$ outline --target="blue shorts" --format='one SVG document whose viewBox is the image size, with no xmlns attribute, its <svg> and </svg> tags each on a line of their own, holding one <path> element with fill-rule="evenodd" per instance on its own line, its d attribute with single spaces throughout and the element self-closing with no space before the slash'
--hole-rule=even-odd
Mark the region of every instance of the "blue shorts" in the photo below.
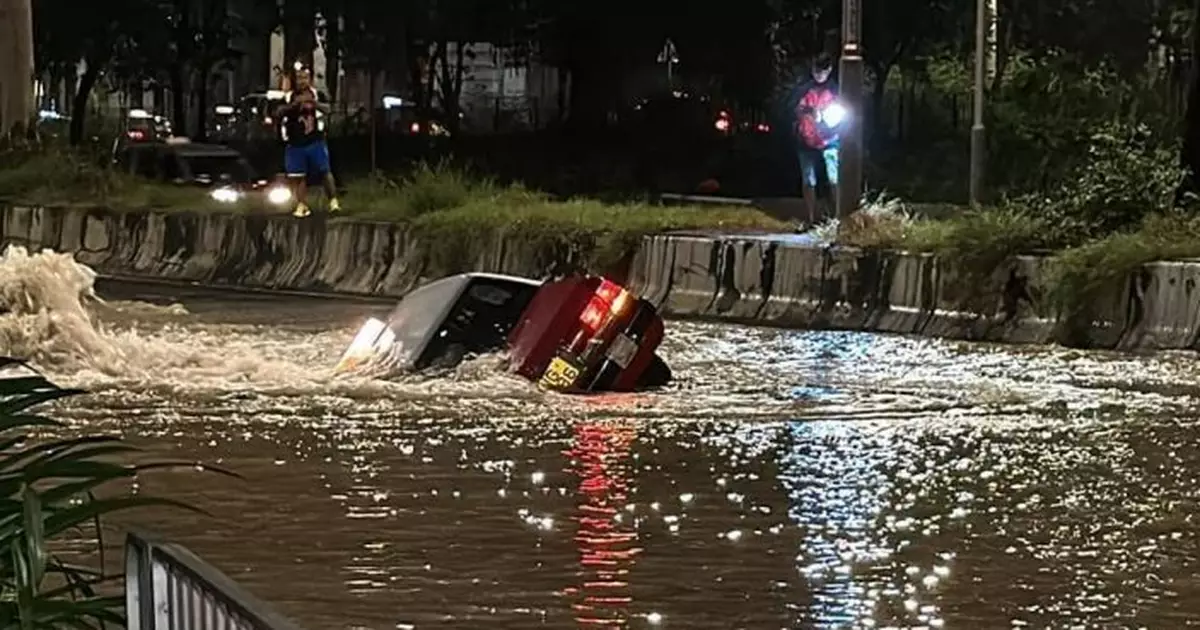
<svg viewBox="0 0 1200 630">
<path fill-rule="evenodd" d="M 330 172 L 330 158 L 327 143 L 323 140 L 318 140 L 303 146 L 289 146 L 285 148 L 284 164 L 287 175 L 294 178 L 305 177 L 312 175 L 324 176 Z"/>
<path fill-rule="evenodd" d="M 837 145 L 820 150 L 805 148 L 801 148 L 798 153 L 804 186 L 815 189 L 818 183 L 818 164 L 821 163 L 824 167 L 829 185 L 835 187 L 838 183 L 839 161 L 839 150 Z"/>
</svg>

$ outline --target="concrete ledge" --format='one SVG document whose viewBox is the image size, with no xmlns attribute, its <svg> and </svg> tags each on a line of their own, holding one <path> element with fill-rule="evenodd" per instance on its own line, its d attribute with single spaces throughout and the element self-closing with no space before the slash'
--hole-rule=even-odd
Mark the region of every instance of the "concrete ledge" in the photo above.
<svg viewBox="0 0 1200 630">
<path fill-rule="evenodd" d="M 856 330 L 1014 343 L 1063 343 L 1080 347 L 1119 349 L 1200 349 L 1200 304 L 1196 293 L 1200 280 L 1200 261 L 1165 262 L 1148 265 L 1122 285 L 1112 287 L 1083 320 L 1067 321 L 1048 304 L 1045 257 L 1019 256 L 984 278 L 960 276 L 952 265 L 931 255 L 817 247 L 796 242 L 792 235 L 711 237 L 692 235 L 646 236 L 632 266 L 632 281 L 669 316 L 797 328 Z"/>
<path fill-rule="evenodd" d="M 1015 343 L 1060 343 L 1080 347 L 1120 349 L 1200 349 L 1200 260 L 1151 263 L 1111 288 L 1084 313 L 1065 319 L 1048 304 L 1046 259 L 1034 256 L 1016 257 L 984 278 L 964 276 L 952 265 L 931 255 L 817 247 L 792 234 L 680 234 L 647 236 L 629 264 L 628 282 L 661 307 L 666 315 L 781 327 L 872 331 Z M 12 207 L 0 209 L 0 235 L 4 243 L 73 253 L 79 261 L 106 275 L 247 288 L 397 298 L 428 279 L 467 269 L 437 269 L 429 263 L 434 244 L 421 243 L 402 226 L 386 223 L 265 216 L 111 211 L 101 209 Z M 466 264 L 475 270 L 538 277 L 580 255 L 570 251 L 530 251 L 526 244 L 499 237 L 469 253 Z"/>
<path fill-rule="evenodd" d="M 429 267 L 425 250 L 403 226 L 387 223 L 313 219 L 297 220 L 289 216 L 276 216 L 192 213 L 125 212 L 80 208 L 12 207 L 3 209 L 0 231 L 4 244 L 19 244 L 35 250 L 44 248 L 73 253 L 77 260 L 106 275 L 177 280 L 217 286 L 225 285 L 269 289 L 400 297 L 431 275 L 444 275 Z M 545 253 L 527 251 L 502 239 L 471 255 L 476 270 L 538 277 L 546 273 Z"/>
</svg>

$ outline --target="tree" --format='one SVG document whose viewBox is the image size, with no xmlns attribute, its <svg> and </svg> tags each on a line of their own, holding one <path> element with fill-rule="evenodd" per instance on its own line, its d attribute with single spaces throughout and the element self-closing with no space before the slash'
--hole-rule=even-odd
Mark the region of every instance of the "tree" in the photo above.
<svg viewBox="0 0 1200 630">
<path fill-rule="evenodd" d="M 341 5 L 344 28 L 340 34 L 343 61 L 347 69 L 361 71 L 368 77 L 368 98 L 370 133 L 370 160 L 372 171 L 377 167 L 377 139 L 376 112 L 378 108 L 377 87 L 379 76 L 389 57 L 394 55 L 396 47 L 389 43 L 398 40 L 412 7 L 410 2 L 381 2 L 377 0 L 345 0 Z"/>
<path fill-rule="evenodd" d="M 1200 172 L 1200 64 L 1194 63 L 1189 83 L 1187 111 L 1184 126 L 1181 151 L 1181 162 L 1186 170 L 1187 178 L 1180 192 L 1200 192 L 1200 182 L 1197 182 L 1197 176 Z M 1192 60 L 1200 58 L 1200 0 L 1197 0 L 1194 12 L 1192 29 L 1193 45 Z"/>
<path fill-rule="evenodd" d="M 778 73 L 777 62 L 772 45 L 772 26 L 780 20 L 779 8 L 764 0 L 751 0 L 739 3 L 736 10 L 720 3 L 697 6 L 685 1 L 675 0 L 675 6 L 666 8 L 658 28 L 672 35 L 682 61 L 683 74 L 697 84 L 712 85 L 733 101 L 745 104 L 760 104 L 769 96 Z"/>
<path fill-rule="evenodd" d="M 79 0 L 36 0 L 34 7 L 35 38 L 39 71 L 59 72 L 62 77 L 73 77 L 76 64 L 83 61 L 84 69 L 71 100 L 70 143 L 77 144 L 82 140 L 88 101 L 95 85 L 117 56 L 118 52 L 131 49 L 136 41 L 133 34 L 151 33 L 161 25 L 146 21 L 149 15 L 143 0 L 105 0 L 101 2 L 87 2 Z"/>
<path fill-rule="evenodd" d="M 973 37 L 965 39 L 963 29 L 967 25 L 972 25 L 968 33 L 973 33 L 974 15 L 974 3 L 945 0 L 865 0 L 863 8 L 863 57 L 872 82 L 871 100 L 874 128 L 879 129 L 883 120 L 884 99 L 888 80 L 894 69 L 907 60 L 925 56 L 964 40 L 973 41 Z"/>
<path fill-rule="evenodd" d="M 245 30 L 242 20 L 230 13 L 226 0 L 154 0 L 148 11 L 159 25 L 133 42 L 133 48 L 127 56 L 127 68 L 140 70 L 147 77 L 164 78 L 171 89 L 173 118 L 176 129 L 189 130 L 189 97 L 196 95 L 195 122 L 196 137 L 205 139 L 210 81 L 215 71 L 238 59 L 231 42 Z"/>
</svg>

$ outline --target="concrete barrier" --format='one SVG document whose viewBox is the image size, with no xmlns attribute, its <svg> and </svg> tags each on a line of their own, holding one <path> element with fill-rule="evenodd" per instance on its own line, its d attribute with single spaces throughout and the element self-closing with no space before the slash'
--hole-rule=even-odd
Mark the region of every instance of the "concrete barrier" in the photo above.
<svg viewBox="0 0 1200 630">
<path fill-rule="evenodd" d="M 160 278 L 218 285 L 399 297 L 424 280 L 458 270 L 441 270 L 429 265 L 428 248 L 397 224 L 343 220 L 298 220 L 285 216 L 190 213 L 124 212 L 82 208 L 11 207 L 4 209 L 1 224 L 3 243 L 74 253 L 79 261 L 109 275 Z M 498 237 L 489 244 L 463 256 L 474 269 L 538 277 L 547 272 L 547 253 L 529 251 Z"/>
<path fill-rule="evenodd" d="M 795 328 L 857 330 L 1018 343 L 1049 343 L 1066 337 L 1045 289 L 1046 260 L 1026 255 L 1012 259 L 983 277 L 968 275 L 930 254 L 878 252 L 812 246 L 789 235 L 706 237 L 687 235 L 646 236 L 633 264 L 632 281 L 668 315 Z M 1130 325 L 1115 301 L 1096 315 L 1097 329 L 1088 331 L 1079 345 L 1116 348 L 1120 340 L 1107 332 L 1110 328 L 1125 330 Z M 1157 328 L 1153 344 L 1176 344 L 1162 347 L 1187 347 L 1182 332 L 1170 338 Z M 1136 341 L 1127 335 L 1128 343 L 1139 347 L 1150 341 Z M 1169 312 L 1178 313 L 1178 306 L 1167 306 Z"/>
<path fill-rule="evenodd" d="M 1200 260 L 1153 263 L 1110 287 L 1083 312 L 1060 318 L 1049 300 L 1045 259 L 1028 255 L 1011 259 L 985 275 L 969 274 L 930 254 L 864 251 L 814 246 L 795 235 L 666 234 L 646 237 L 628 266 L 629 282 L 671 316 L 783 327 L 872 331 L 1018 343 L 1060 343 L 1080 347 L 1123 349 L 1200 349 Z M 446 269 L 436 244 L 422 242 L 405 227 L 387 223 L 230 214 L 122 212 L 85 208 L 8 207 L 0 210 L 0 235 L 4 243 L 69 252 L 102 274 L 257 288 L 393 297 L 401 296 L 423 281 L 466 269 Z M 577 264 L 586 253 L 567 248 L 530 250 L 526 243 L 498 235 L 467 252 L 453 252 L 456 264 L 476 270 L 539 277 L 558 266 Z"/>
</svg>

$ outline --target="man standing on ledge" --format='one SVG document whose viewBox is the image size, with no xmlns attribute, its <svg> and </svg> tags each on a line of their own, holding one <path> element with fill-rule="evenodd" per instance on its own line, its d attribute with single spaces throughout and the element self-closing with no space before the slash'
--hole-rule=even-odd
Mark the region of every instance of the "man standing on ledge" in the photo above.
<svg viewBox="0 0 1200 630">
<path fill-rule="evenodd" d="M 839 165 L 839 137 L 837 129 L 841 123 L 840 116 L 837 120 L 827 114 L 840 108 L 837 104 L 837 87 L 830 79 L 834 63 L 830 55 L 822 53 L 815 58 L 812 65 L 812 80 L 801 87 L 798 102 L 795 109 L 796 120 L 795 129 L 799 142 L 798 156 L 802 175 L 803 196 L 810 225 L 817 221 L 817 202 L 818 168 L 824 169 L 830 189 L 830 198 L 836 199 Z"/>
<path fill-rule="evenodd" d="M 331 172 L 329 151 L 325 138 L 324 106 L 318 104 L 318 93 L 311 83 L 311 74 L 307 69 L 301 68 L 296 71 L 296 81 L 287 95 L 281 118 L 283 139 L 285 143 L 285 171 L 292 184 L 297 203 L 294 213 L 296 217 L 306 217 L 312 214 L 307 204 L 307 178 L 311 175 L 321 176 L 329 202 L 329 211 L 334 212 L 340 211 L 340 203 L 337 197 L 335 182 Z"/>
</svg>

